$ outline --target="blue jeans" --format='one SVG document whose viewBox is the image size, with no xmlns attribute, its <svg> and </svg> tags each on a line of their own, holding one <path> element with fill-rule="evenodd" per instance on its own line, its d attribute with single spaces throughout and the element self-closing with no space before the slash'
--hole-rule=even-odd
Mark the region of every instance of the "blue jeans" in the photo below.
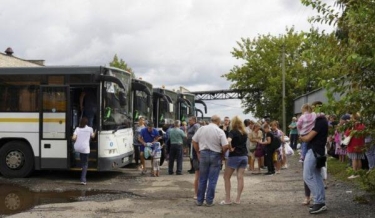
<svg viewBox="0 0 375 218">
<path fill-rule="evenodd" d="M 176 159 L 177 161 L 177 167 L 176 174 L 180 174 L 182 173 L 183 153 L 182 145 L 175 144 L 171 144 L 169 156 L 169 161 L 168 170 L 169 174 L 173 174 L 174 162 Z"/>
<path fill-rule="evenodd" d="M 82 182 L 86 182 L 86 177 L 88 165 L 88 158 L 89 154 L 86 154 L 80 153 L 81 166 L 82 168 L 81 177 L 80 181 Z"/>
<path fill-rule="evenodd" d="M 307 152 L 307 144 L 308 146 L 307 142 L 303 142 L 301 143 L 302 157 L 305 159 Z"/>
<path fill-rule="evenodd" d="M 207 150 L 201 150 L 200 153 L 199 175 L 199 179 L 197 199 L 197 203 L 203 203 L 206 192 L 206 203 L 208 204 L 212 204 L 215 196 L 215 191 L 217 183 L 218 178 L 220 173 L 221 161 L 221 154 L 213 151 Z M 207 189 L 207 194 L 206 191 Z"/>
<path fill-rule="evenodd" d="M 323 178 L 321 174 L 321 169 L 316 168 L 316 159 L 312 150 L 313 149 L 309 149 L 305 157 L 303 167 L 304 165 L 303 173 L 303 177 L 305 182 L 311 191 L 312 194 L 314 199 L 313 200 L 314 204 L 320 204 L 325 203 L 325 190 L 324 185 Z"/>
<path fill-rule="evenodd" d="M 91 109 L 84 110 L 83 115 L 84 118 L 85 116 L 88 120 L 88 124 L 87 125 L 93 128 L 94 128 L 94 121 L 97 110 L 96 108 L 89 108 Z"/>
</svg>

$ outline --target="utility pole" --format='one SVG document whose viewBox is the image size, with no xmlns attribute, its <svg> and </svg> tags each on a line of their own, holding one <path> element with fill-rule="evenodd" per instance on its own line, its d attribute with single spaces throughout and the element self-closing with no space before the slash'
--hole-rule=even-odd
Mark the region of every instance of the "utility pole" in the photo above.
<svg viewBox="0 0 375 218">
<path fill-rule="evenodd" d="M 283 131 L 285 135 L 286 133 L 286 115 L 285 98 L 285 45 L 283 42 L 282 51 L 282 109 L 283 127 Z"/>
</svg>

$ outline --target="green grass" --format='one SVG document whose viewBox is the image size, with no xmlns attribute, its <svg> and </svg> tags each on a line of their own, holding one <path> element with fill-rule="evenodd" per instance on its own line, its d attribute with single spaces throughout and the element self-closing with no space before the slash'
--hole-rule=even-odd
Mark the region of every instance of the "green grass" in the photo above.
<svg viewBox="0 0 375 218">
<path fill-rule="evenodd" d="M 328 158 L 328 164 L 327 162 L 328 168 L 328 173 L 337 179 L 341 181 L 345 181 L 353 184 L 357 187 L 367 191 L 370 192 L 375 193 L 375 170 L 374 170 L 369 173 L 368 174 L 366 170 L 362 170 L 355 172 L 352 169 L 347 167 L 347 162 L 341 162 L 334 158 Z M 353 174 L 357 174 L 361 176 L 357 179 L 349 180 L 347 177 Z"/>
<path fill-rule="evenodd" d="M 347 176 L 348 178 L 349 174 L 347 170 L 347 162 L 341 162 L 334 158 L 328 158 L 327 163 L 327 169 L 329 174 L 333 176 L 337 179 L 344 181 L 348 181 Z"/>
</svg>

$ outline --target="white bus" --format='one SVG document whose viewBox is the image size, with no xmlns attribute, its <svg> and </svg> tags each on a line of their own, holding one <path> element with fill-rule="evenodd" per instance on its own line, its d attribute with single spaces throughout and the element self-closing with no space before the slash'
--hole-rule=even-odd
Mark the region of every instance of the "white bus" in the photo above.
<svg viewBox="0 0 375 218">
<path fill-rule="evenodd" d="M 88 90 L 95 96 L 97 109 L 94 116 L 93 127 L 98 132 L 97 137 L 90 142 L 89 170 L 94 171 L 108 171 L 131 163 L 133 156 L 132 105 L 131 87 L 132 81 L 130 73 L 119 69 L 106 67 L 75 67 L 47 67 L 13 68 L 0 68 L 0 173 L 6 177 L 26 177 L 34 170 L 80 170 L 79 159 L 74 152 L 73 143 L 71 139 L 72 134 L 77 126 L 82 113 L 80 109 L 80 101 L 83 90 Z"/>
</svg>

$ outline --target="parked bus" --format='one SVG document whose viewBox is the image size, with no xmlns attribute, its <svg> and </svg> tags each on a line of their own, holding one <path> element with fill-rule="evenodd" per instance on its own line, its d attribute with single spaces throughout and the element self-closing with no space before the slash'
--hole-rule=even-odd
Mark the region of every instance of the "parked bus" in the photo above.
<svg viewBox="0 0 375 218">
<path fill-rule="evenodd" d="M 152 120 L 152 100 L 153 88 L 152 84 L 149 83 L 145 81 L 138 79 L 133 79 L 132 82 L 133 107 L 134 112 L 133 113 L 133 118 L 134 122 L 138 121 L 139 117 L 142 117 L 146 119 L 144 120 Z"/>
<path fill-rule="evenodd" d="M 154 88 L 153 91 L 153 114 L 154 124 L 156 128 L 163 128 L 164 125 L 172 125 L 176 117 L 176 107 L 178 96 L 177 92 L 176 92 L 162 88 Z"/>
<path fill-rule="evenodd" d="M 138 79 L 133 79 L 132 82 L 133 109 L 133 121 L 134 139 L 133 143 L 134 151 L 134 160 L 137 165 L 140 160 L 140 154 L 138 136 L 139 136 L 138 125 L 139 118 L 142 117 L 147 121 L 152 121 L 152 114 L 153 110 L 152 103 L 152 95 L 153 93 L 152 84 L 142 80 Z"/>
<path fill-rule="evenodd" d="M 188 123 L 188 118 L 195 115 L 195 95 L 190 93 L 178 93 L 178 99 L 176 107 L 177 108 L 176 113 L 176 119 L 180 120 L 182 122 L 184 121 Z"/>
<path fill-rule="evenodd" d="M 7 177 L 26 177 L 34 170 L 80 170 L 79 161 L 75 154 L 71 137 L 74 130 L 78 125 L 82 113 L 80 109 L 83 92 L 89 92 L 93 95 L 96 106 L 93 123 L 93 128 L 97 130 L 97 137 L 90 142 L 89 170 L 94 171 L 107 171 L 124 166 L 132 161 L 133 153 L 133 145 L 131 90 L 132 81 L 130 73 L 119 69 L 106 67 L 44 67 L 22 68 L 0 68 L 0 173 Z"/>
</svg>

